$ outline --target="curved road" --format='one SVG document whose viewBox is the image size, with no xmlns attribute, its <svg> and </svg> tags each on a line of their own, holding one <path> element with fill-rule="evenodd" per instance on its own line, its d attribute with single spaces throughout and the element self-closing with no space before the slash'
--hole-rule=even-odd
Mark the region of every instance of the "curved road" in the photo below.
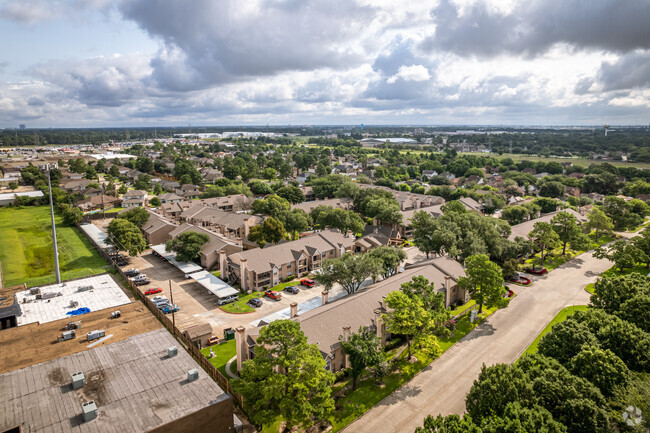
<svg viewBox="0 0 650 433">
<path fill-rule="evenodd" d="M 539 279 L 528 288 L 514 288 L 518 293 L 507 309 L 496 312 L 416 376 L 347 427 L 344 431 L 357 433 L 412 432 L 421 424 L 427 415 L 463 413 L 465 409 L 465 397 L 479 373 L 482 364 L 513 363 L 561 309 L 567 306 L 589 303 L 589 294 L 583 289 L 587 284 L 595 281 L 597 276 L 613 265 L 609 261 L 595 259 L 591 253 L 584 253 Z"/>
</svg>

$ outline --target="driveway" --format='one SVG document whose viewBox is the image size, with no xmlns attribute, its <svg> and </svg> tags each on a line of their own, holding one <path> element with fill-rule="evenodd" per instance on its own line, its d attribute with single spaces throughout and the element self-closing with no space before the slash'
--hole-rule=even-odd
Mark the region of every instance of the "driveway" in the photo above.
<svg viewBox="0 0 650 433">
<path fill-rule="evenodd" d="M 348 426 L 344 431 L 357 433 L 396 432 L 412 432 L 418 426 L 422 425 L 423 419 L 428 415 L 463 413 L 465 409 L 465 397 L 479 373 L 483 363 L 489 365 L 514 362 L 560 310 L 567 306 L 588 303 L 589 295 L 584 289 L 587 284 L 595 281 L 597 276 L 613 265 L 609 261 L 595 259 L 591 253 L 585 253 L 540 278 L 530 287 L 515 287 L 518 296 L 512 300 L 508 308 L 495 313 L 406 384 L 386 398 L 364 415 Z"/>
</svg>

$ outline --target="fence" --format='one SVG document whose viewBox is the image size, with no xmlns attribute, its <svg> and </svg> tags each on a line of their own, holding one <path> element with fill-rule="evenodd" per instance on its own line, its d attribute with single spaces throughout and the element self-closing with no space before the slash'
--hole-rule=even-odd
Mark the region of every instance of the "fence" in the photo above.
<svg viewBox="0 0 650 433">
<path fill-rule="evenodd" d="M 233 392 L 227 378 L 213 365 L 209 361 L 198 349 L 179 329 L 174 326 L 168 316 L 162 313 L 153 303 L 149 298 L 141 296 L 137 287 L 122 270 L 122 269 L 115 265 L 110 256 L 104 251 L 82 230 L 80 230 L 91 242 L 99 252 L 111 265 L 125 282 L 136 299 L 140 299 L 150 311 L 162 324 L 180 343 L 190 354 L 194 359 L 219 386 L 231 395 L 236 405 L 243 411 L 243 400 L 241 396 Z"/>
</svg>

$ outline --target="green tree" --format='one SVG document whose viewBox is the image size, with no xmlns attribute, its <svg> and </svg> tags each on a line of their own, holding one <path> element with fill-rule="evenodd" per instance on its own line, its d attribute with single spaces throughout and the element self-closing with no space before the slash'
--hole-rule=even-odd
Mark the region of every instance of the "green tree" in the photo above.
<svg viewBox="0 0 650 433">
<path fill-rule="evenodd" d="M 567 244 L 571 243 L 571 248 L 577 251 L 583 249 L 587 249 L 591 244 L 590 240 L 583 235 L 577 222 L 577 218 L 573 214 L 563 211 L 558 213 L 552 218 L 550 222 L 558 236 L 558 240 L 562 243 L 563 249 L 562 255 L 565 255 Z"/>
<path fill-rule="evenodd" d="M 622 304 L 622 305 L 617 315 L 623 319 L 635 325 L 646 333 L 650 333 L 650 316 L 648 313 L 650 310 L 650 291 L 646 290 L 645 292 L 639 292 Z"/>
<path fill-rule="evenodd" d="M 74 226 L 80 223 L 83 219 L 83 212 L 79 208 L 75 207 L 66 206 L 66 208 L 62 212 L 63 223 L 69 226 Z"/>
<path fill-rule="evenodd" d="M 268 167 L 263 170 L 262 171 L 262 177 L 265 179 L 269 180 L 273 180 L 277 178 L 277 172 L 274 168 Z"/>
<path fill-rule="evenodd" d="M 303 209 L 293 209 L 291 210 L 282 212 L 278 217 L 287 232 L 292 234 L 293 239 L 296 239 L 299 233 L 306 231 L 312 223 L 311 218 Z"/>
<path fill-rule="evenodd" d="M 249 232 L 248 239 L 249 241 L 257 243 L 261 248 L 268 242 L 276 244 L 286 236 L 286 231 L 282 222 L 273 217 L 268 217 L 262 224 L 252 227 Z"/>
<path fill-rule="evenodd" d="M 356 391 L 357 380 L 366 368 L 376 366 L 384 360 L 383 354 L 379 349 L 381 343 L 378 337 L 362 326 L 357 333 L 351 334 L 347 341 L 342 339 L 341 344 L 344 352 L 348 357 L 350 365 L 350 374 L 353 380 L 353 385 L 352 389 Z"/>
<path fill-rule="evenodd" d="M 623 310 L 622 305 L 631 298 L 640 293 L 650 293 L 650 282 L 647 277 L 637 274 L 631 274 L 629 275 L 605 275 L 597 280 L 594 286 L 594 293 L 590 299 L 592 305 L 596 308 L 604 310 L 607 314 L 616 314 Z"/>
<path fill-rule="evenodd" d="M 145 208 L 139 207 L 135 207 L 128 210 L 118 215 L 118 218 L 122 218 L 129 221 L 138 227 L 142 227 L 148 220 L 150 216 L 149 212 Z"/>
<path fill-rule="evenodd" d="M 312 210 L 312 217 L 316 216 L 316 221 L 319 225 L 337 229 L 345 234 L 348 230 L 354 233 L 359 233 L 363 231 L 364 225 L 363 220 L 353 211 L 349 211 L 338 208 L 327 207 L 322 205 Z"/>
<path fill-rule="evenodd" d="M 321 268 L 315 276 L 316 280 L 325 286 L 326 290 L 330 290 L 335 283 L 339 283 L 348 294 L 356 293 L 366 279 L 372 277 L 374 278 L 381 273 L 382 268 L 382 264 L 380 260 L 368 254 L 353 255 L 350 253 L 346 253 L 341 258 L 327 259 L 323 261 Z"/>
<path fill-rule="evenodd" d="M 383 278 L 387 278 L 395 274 L 400 263 L 406 259 L 406 253 L 401 249 L 393 247 L 383 246 L 372 249 L 368 254 L 378 259 L 382 265 L 382 274 Z"/>
<path fill-rule="evenodd" d="M 334 375 L 325 368 L 325 362 L 316 344 L 309 344 L 298 323 L 290 320 L 276 320 L 261 329 L 255 348 L 255 357 L 243 363 L 239 379 L 232 382 L 233 390 L 242 395 L 251 421 L 261 430 L 262 426 L 270 424 L 279 416 L 287 423 L 286 431 L 295 426 L 306 428 L 313 424 L 313 420 L 326 419 L 334 408 L 330 385 L 334 382 Z"/>
<path fill-rule="evenodd" d="M 533 229 L 528 236 L 535 246 L 540 249 L 540 266 L 544 266 L 545 255 L 544 253 L 546 250 L 554 248 L 559 240 L 559 238 L 552 225 L 544 222 L 536 222 Z"/>
<path fill-rule="evenodd" d="M 121 185 L 119 189 L 118 190 L 119 194 L 126 194 L 126 193 L 128 190 L 126 186 L 125 185 Z"/>
<path fill-rule="evenodd" d="M 398 202 L 393 198 L 390 199 L 382 197 L 378 197 L 369 201 L 366 205 L 366 216 L 370 218 L 374 218 L 381 222 L 393 224 L 402 224 L 402 214 Z"/>
<path fill-rule="evenodd" d="M 107 231 L 109 238 L 109 242 L 119 250 L 128 251 L 131 256 L 136 256 L 147 248 L 147 244 L 138 226 L 123 218 L 116 218 L 109 223 Z"/>
<path fill-rule="evenodd" d="M 280 188 L 276 191 L 276 194 L 281 197 L 293 204 L 301 203 L 305 201 L 305 196 L 301 190 L 301 189 L 295 186 L 289 185 L 288 186 L 284 186 Z"/>
<path fill-rule="evenodd" d="M 561 364 L 566 365 L 573 357 L 577 355 L 583 345 L 599 346 L 598 340 L 590 331 L 586 325 L 570 320 L 568 320 L 554 325 L 551 332 L 543 336 L 539 342 L 538 349 L 540 354 L 558 360 Z"/>
<path fill-rule="evenodd" d="M 623 361 L 611 351 L 607 349 L 602 349 L 596 346 L 583 346 L 577 354 L 571 360 L 569 364 L 569 368 L 575 375 L 583 378 L 589 381 L 599 388 L 603 395 L 608 397 L 613 395 L 616 390 L 625 386 L 628 382 L 630 378 L 629 370 Z"/>
<path fill-rule="evenodd" d="M 600 259 L 606 259 L 614 262 L 616 267 L 622 272 L 626 268 L 634 267 L 639 257 L 639 251 L 634 244 L 629 243 L 625 240 L 621 239 L 605 246 L 598 247 L 594 252 L 594 257 Z"/>
<path fill-rule="evenodd" d="M 153 170 L 154 166 L 153 162 L 150 158 L 143 156 L 139 156 L 136 160 L 136 169 L 144 173 L 149 173 Z"/>
<path fill-rule="evenodd" d="M 439 250 L 439 245 L 438 240 L 435 236 L 436 222 L 434 217 L 429 212 L 423 211 L 419 211 L 414 213 L 413 217 L 410 219 L 414 245 L 418 247 L 419 250 L 425 253 L 428 259 L 430 253 Z"/>
<path fill-rule="evenodd" d="M 611 234 L 614 227 L 611 219 L 598 207 L 594 207 L 588 215 L 587 227 L 591 230 L 595 230 L 596 240 L 597 242 L 602 234 Z"/>
<path fill-rule="evenodd" d="M 470 292 L 471 296 L 479 306 L 479 314 L 482 313 L 483 306 L 503 308 L 507 306 L 508 300 L 503 297 L 507 290 L 503 287 L 504 280 L 501 270 L 497 264 L 490 261 L 488 256 L 484 254 L 469 256 L 465 262 L 466 268 L 465 270 L 466 276 L 459 277 L 458 282 L 459 286 Z"/>
<path fill-rule="evenodd" d="M 109 170 L 109 173 L 112 177 L 117 178 L 120 176 L 120 172 L 118 166 L 114 165 L 112 165 Z"/>
<path fill-rule="evenodd" d="M 172 251 L 176 253 L 175 257 L 178 262 L 190 262 L 199 257 L 202 247 L 211 240 L 207 234 L 193 231 L 187 231 L 182 233 L 177 237 L 166 242 L 166 251 Z"/>
<path fill-rule="evenodd" d="M 159 207 L 161 206 L 161 202 L 159 198 L 157 197 L 152 197 L 149 201 L 149 205 L 152 207 Z"/>
<path fill-rule="evenodd" d="M 13 181 L 8 183 L 8 186 L 12 191 L 18 188 L 19 184 L 16 182 Z"/>
<path fill-rule="evenodd" d="M 454 414 L 443 417 L 441 414 L 435 418 L 429 414 L 424 420 L 423 427 L 417 427 L 414 433 L 483 433 L 483 430 L 473 422 L 471 416 L 466 415 L 461 419 L 459 415 Z"/>
<path fill-rule="evenodd" d="M 163 190 L 160 184 L 158 183 L 157 183 L 154 185 L 153 192 L 156 196 L 157 195 L 163 194 Z"/>
<path fill-rule="evenodd" d="M 252 205 L 253 212 L 257 214 L 264 214 L 276 218 L 285 211 L 289 211 L 291 207 L 290 203 L 285 199 L 276 195 L 272 195 L 267 197 L 263 200 L 255 200 Z"/>
<path fill-rule="evenodd" d="M 561 198 L 564 196 L 566 189 L 565 185 L 560 182 L 556 181 L 548 181 L 546 182 L 542 182 L 541 187 L 540 185 L 539 195 L 543 197 L 557 198 Z"/>
<path fill-rule="evenodd" d="M 386 325 L 386 329 L 393 334 L 403 335 L 407 340 L 407 359 L 411 359 L 411 342 L 416 335 L 425 341 L 436 346 L 435 337 L 431 340 L 425 340 L 423 338 L 431 331 L 426 329 L 430 324 L 430 316 L 424 306 L 422 299 L 419 297 L 411 297 L 401 291 L 396 291 L 388 294 L 385 301 L 388 312 L 382 315 L 382 319 Z"/>
</svg>

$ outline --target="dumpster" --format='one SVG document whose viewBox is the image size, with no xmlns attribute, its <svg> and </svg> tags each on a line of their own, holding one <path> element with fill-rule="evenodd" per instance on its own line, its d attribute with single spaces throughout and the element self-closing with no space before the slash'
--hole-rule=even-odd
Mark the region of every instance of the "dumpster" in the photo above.
<svg viewBox="0 0 650 433">
<path fill-rule="evenodd" d="M 228 341 L 229 340 L 233 340 L 235 337 L 235 330 L 231 328 L 226 328 L 224 331 L 224 339 Z"/>
</svg>

